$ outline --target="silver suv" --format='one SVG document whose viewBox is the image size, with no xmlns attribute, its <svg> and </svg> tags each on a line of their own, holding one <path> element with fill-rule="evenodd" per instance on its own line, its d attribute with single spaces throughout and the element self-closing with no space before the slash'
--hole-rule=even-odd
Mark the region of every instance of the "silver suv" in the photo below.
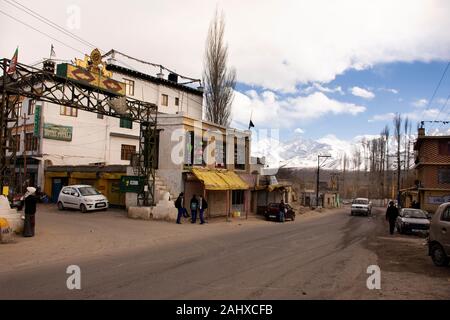
<svg viewBox="0 0 450 320">
<path fill-rule="evenodd" d="M 440 266 L 445 266 L 449 264 L 450 258 L 450 201 L 439 206 L 437 210 L 432 218 L 430 226 L 429 235 L 428 245 L 429 249 L 429 253 L 435 265 Z"/>
<path fill-rule="evenodd" d="M 357 198 L 353 200 L 351 207 L 351 215 L 363 215 L 367 216 L 371 215 L 372 207 L 372 203 L 366 198 Z"/>
</svg>

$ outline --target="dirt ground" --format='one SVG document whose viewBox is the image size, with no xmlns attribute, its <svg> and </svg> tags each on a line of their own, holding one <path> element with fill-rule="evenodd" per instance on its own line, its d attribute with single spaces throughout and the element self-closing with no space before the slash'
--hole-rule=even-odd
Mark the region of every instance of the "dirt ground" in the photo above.
<svg viewBox="0 0 450 320">
<path fill-rule="evenodd" d="M 431 258 L 427 255 L 428 251 L 426 235 L 422 234 L 411 234 L 403 235 L 396 232 L 391 236 L 388 232 L 389 225 L 385 220 L 383 215 L 379 215 L 375 218 L 378 219 L 376 232 L 371 235 L 367 241 L 367 247 L 372 251 L 377 254 L 379 263 L 383 276 L 383 284 L 386 290 L 380 292 L 380 298 L 387 298 L 408 299 L 419 296 L 424 299 L 450 299 L 450 267 L 437 267 L 432 263 Z M 416 279 L 412 282 L 410 279 Z M 407 286 L 403 285 L 407 282 Z"/>
</svg>

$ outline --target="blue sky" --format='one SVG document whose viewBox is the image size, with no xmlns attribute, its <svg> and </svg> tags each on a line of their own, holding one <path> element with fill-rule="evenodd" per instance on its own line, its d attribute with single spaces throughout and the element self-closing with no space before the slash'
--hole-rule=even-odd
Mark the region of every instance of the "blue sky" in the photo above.
<svg viewBox="0 0 450 320">
<path fill-rule="evenodd" d="M 319 86 L 330 89 L 326 94 L 330 98 L 342 102 L 363 106 L 366 110 L 355 115 L 345 114 L 329 114 L 313 120 L 298 122 L 298 126 L 292 125 L 288 128 L 280 127 L 280 136 L 282 140 L 289 140 L 296 136 L 295 129 L 300 127 L 304 132 L 302 136 L 314 139 L 319 139 L 330 134 L 344 140 L 350 140 L 357 136 L 378 134 L 386 124 L 392 127 L 392 122 L 389 113 L 397 113 L 410 117 L 413 122 L 414 132 L 418 120 L 436 120 L 430 113 L 424 111 L 428 110 L 441 109 L 450 92 L 450 71 L 446 74 L 431 104 L 428 103 L 447 65 L 447 61 L 434 61 L 430 62 L 406 62 L 384 63 L 362 70 L 349 70 L 330 82 Z M 281 100 L 300 95 L 305 96 L 312 92 L 307 90 L 312 86 L 309 84 L 297 86 L 298 91 L 294 93 L 275 92 Z M 260 94 L 268 90 L 258 86 L 250 86 L 239 82 L 236 87 L 237 92 L 245 93 L 254 90 Z M 351 93 L 353 87 L 359 87 L 373 94 L 373 98 L 357 96 Z M 439 116 L 439 120 L 449 120 L 450 102 Z M 254 120 L 257 129 L 261 126 Z M 253 114 L 259 111 L 253 108 Z M 239 122 L 238 126 L 245 127 Z M 339 92 L 335 89 L 340 87 Z"/>
</svg>

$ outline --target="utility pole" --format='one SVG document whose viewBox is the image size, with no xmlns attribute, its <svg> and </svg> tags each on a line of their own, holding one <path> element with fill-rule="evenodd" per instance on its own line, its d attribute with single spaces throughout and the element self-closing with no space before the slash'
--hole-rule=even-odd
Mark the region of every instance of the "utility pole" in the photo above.
<svg viewBox="0 0 450 320">
<path fill-rule="evenodd" d="M 317 174 L 316 191 L 316 209 L 319 205 L 319 188 L 320 170 L 320 166 L 324 163 L 320 164 L 320 158 L 329 158 L 332 156 L 326 155 L 318 155 L 318 159 Z"/>
<path fill-rule="evenodd" d="M 24 177 L 21 188 L 24 193 L 26 191 L 24 190 L 23 189 L 23 185 L 27 180 L 27 153 L 26 155 L 27 149 L 27 125 L 27 120 L 29 119 L 26 114 L 25 112 L 22 118 L 24 120 L 23 124 L 24 140 L 24 149 L 23 153 L 24 169 L 24 174 L 23 172 Z M 32 150 L 32 147 L 33 137 L 32 140 L 28 142 L 30 145 Z"/>
</svg>

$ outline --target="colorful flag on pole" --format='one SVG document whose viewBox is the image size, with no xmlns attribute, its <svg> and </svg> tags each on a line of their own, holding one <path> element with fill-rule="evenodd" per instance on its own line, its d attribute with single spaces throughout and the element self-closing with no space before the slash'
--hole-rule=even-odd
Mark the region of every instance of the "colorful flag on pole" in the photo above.
<svg viewBox="0 0 450 320">
<path fill-rule="evenodd" d="M 10 75 L 15 73 L 16 72 L 16 68 L 18 60 L 18 46 L 15 51 L 14 55 L 11 60 L 9 67 L 6 73 Z"/>
</svg>

